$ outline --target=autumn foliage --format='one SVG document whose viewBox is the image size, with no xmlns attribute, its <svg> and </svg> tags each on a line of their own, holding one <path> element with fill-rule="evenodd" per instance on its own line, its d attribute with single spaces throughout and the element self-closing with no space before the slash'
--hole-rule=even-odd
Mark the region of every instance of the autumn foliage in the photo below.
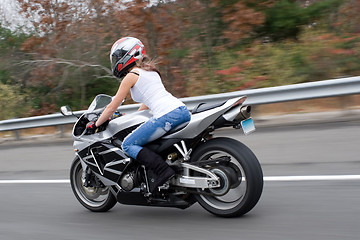
<svg viewBox="0 0 360 240">
<path fill-rule="evenodd" d="M 167 89 L 178 97 L 192 96 L 307 81 L 311 79 L 320 80 L 343 74 L 355 74 L 354 66 L 341 60 L 346 57 L 359 58 L 359 21 L 360 0 L 337 1 L 331 0 L 296 1 L 292 0 L 192 0 L 163 1 L 137 0 L 130 1 L 112 0 L 18 0 L 21 14 L 31 23 L 33 31 L 22 43 L 19 50 L 27 55 L 16 61 L 16 67 L 24 70 L 17 73 L 18 83 L 31 93 L 32 115 L 52 113 L 58 110 L 59 105 L 69 104 L 76 109 L 84 109 L 95 94 L 101 93 L 115 94 L 118 85 L 109 68 L 109 53 L 111 45 L 118 39 L 124 36 L 133 36 L 142 40 L 150 57 L 154 58 L 158 64 Z M 336 71 L 333 67 L 327 76 L 322 70 L 326 64 L 336 64 Z M 339 59 L 339 63 L 327 63 L 333 56 L 338 56 L 334 60 Z"/>
</svg>

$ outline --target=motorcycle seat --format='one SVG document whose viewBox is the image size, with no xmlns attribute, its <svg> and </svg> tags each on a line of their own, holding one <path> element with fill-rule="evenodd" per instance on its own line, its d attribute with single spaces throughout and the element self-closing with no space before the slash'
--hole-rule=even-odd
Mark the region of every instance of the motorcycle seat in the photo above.
<svg viewBox="0 0 360 240">
<path fill-rule="evenodd" d="M 169 135 L 180 130 L 184 128 L 188 125 L 189 122 L 184 122 L 186 123 L 183 123 L 167 132 L 165 135 Z"/>
<path fill-rule="evenodd" d="M 191 112 L 193 114 L 194 114 L 202 112 L 218 107 L 222 106 L 226 101 L 223 102 L 214 104 L 202 103 L 198 104 Z"/>
<path fill-rule="evenodd" d="M 186 122 L 174 128 L 169 131 L 164 135 L 160 138 L 156 140 L 145 145 L 147 148 L 155 152 L 155 153 L 159 153 L 161 152 L 170 146 L 179 141 L 179 139 L 163 139 L 163 137 L 169 135 L 178 131 L 184 128 L 188 125 L 189 122 Z"/>
</svg>

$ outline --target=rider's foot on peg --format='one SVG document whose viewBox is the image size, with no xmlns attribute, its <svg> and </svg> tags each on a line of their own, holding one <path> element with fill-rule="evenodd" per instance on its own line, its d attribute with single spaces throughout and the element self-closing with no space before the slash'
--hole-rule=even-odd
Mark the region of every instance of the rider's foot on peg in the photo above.
<svg viewBox="0 0 360 240">
<path fill-rule="evenodd" d="M 154 184 L 151 184 L 149 191 L 153 193 L 158 187 L 162 185 L 172 177 L 175 175 L 175 171 L 163 160 L 161 156 L 148 149 L 144 147 L 140 151 L 137 156 L 136 160 L 147 167 L 147 168 L 152 170 L 155 173 L 156 177 Z"/>
<path fill-rule="evenodd" d="M 155 182 L 150 189 L 149 189 L 152 194 L 159 186 L 163 186 L 162 185 L 173 177 L 175 176 L 175 171 L 170 167 L 168 167 L 162 172 L 160 176 L 157 176 L 157 180 L 156 178 Z"/>
</svg>

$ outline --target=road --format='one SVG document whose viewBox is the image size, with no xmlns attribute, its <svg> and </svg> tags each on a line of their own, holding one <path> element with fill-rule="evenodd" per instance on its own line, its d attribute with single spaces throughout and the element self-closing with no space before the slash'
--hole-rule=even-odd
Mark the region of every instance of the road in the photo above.
<svg viewBox="0 0 360 240">
<path fill-rule="evenodd" d="M 68 183 L 26 183 L 26 181 L 15 182 L 12 180 L 68 180 L 68 171 L 73 155 L 71 140 L 66 140 L 44 143 L 20 143 L 0 145 L 0 189 L 1 193 L 0 206 L 0 240 L 30 239 L 120 239 L 124 240 L 163 239 L 255 239 L 259 240 L 306 239 L 359 239 L 360 229 L 360 121 L 352 122 L 319 124 L 288 127 L 260 128 L 254 133 L 248 136 L 242 135 L 239 131 L 227 130 L 218 131 L 215 136 L 227 136 L 238 139 L 247 145 L 254 151 L 262 165 L 265 178 L 264 191 L 259 203 L 251 212 L 241 218 L 225 219 L 216 217 L 208 213 L 197 204 L 185 210 L 117 205 L 108 213 L 92 213 L 83 208 L 75 199 Z M 310 176 L 309 180 L 303 180 L 299 176 Z M 345 176 L 356 176 L 349 180 Z M 325 177 L 321 181 L 317 177 Z"/>
</svg>

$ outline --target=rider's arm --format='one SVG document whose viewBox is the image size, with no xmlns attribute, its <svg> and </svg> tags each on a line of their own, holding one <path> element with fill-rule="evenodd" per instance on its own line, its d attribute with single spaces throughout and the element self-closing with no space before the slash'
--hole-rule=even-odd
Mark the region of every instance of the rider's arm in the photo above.
<svg viewBox="0 0 360 240">
<path fill-rule="evenodd" d="M 97 128 L 99 126 L 102 124 L 110 118 L 114 113 L 123 101 L 130 90 L 130 88 L 134 86 L 138 79 L 138 75 L 134 74 L 127 74 L 122 81 L 117 92 L 112 101 L 105 109 L 98 120 L 97 120 L 95 124 Z"/>
<path fill-rule="evenodd" d="M 142 103 L 138 110 L 139 111 L 150 109 L 143 103 Z"/>
</svg>

